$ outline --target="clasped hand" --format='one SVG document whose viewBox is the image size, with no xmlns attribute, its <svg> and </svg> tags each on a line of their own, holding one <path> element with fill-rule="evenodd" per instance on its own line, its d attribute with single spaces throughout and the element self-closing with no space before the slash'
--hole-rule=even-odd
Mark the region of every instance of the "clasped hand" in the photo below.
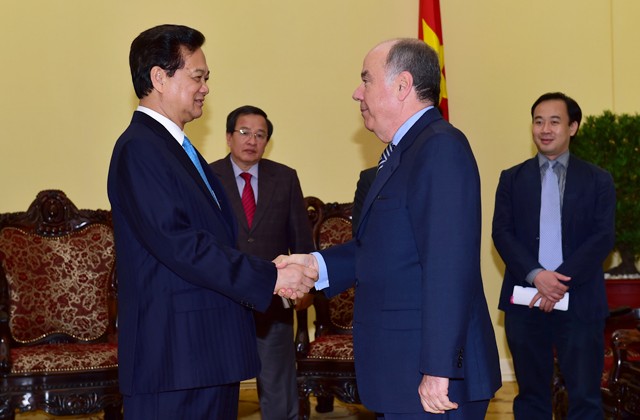
<svg viewBox="0 0 640 420">
<path fill-rule="evenodd" d="M 533 285 L 537 288 L 538 291 L 530 303 L 529 307 L 533 308 L 536 302 L 540 300 L 539 309 L 545 312 L 551 312 L 555 306 L 556 303 L 562 299 L 570 287 L 563 282 L 569 282 L 571 278 L 555 271 L 543 270 L 534 277 Z"/>
<path fill-rule="evenodd" d="M 301 299 L 315 284 L 318 278 L 318 267 L 314 257 L 307 254 L 293 254 L 288 256 L 284 255 L 280 255 L 273 261 L 276 265 L 278 272 L 274 293 L 286 298 Z"/>
</svg>

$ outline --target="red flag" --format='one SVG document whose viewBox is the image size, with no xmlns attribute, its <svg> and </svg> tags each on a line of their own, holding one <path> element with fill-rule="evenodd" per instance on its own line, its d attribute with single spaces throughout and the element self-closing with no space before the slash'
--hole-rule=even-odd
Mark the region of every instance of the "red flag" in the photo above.
<svg viewBox="0 0 640 420">
<path fill-rule="evenodd" d="M 441 72 L 440 99 L 439 104 L 439 108 L 444 118 L 449 120 L 448 105 L 448 98 L 446 84 L 442 30 L 439 0 L 420 0 L 419 9 L 419 38 L 429 45 L 438 53 Z"/>
</svg>

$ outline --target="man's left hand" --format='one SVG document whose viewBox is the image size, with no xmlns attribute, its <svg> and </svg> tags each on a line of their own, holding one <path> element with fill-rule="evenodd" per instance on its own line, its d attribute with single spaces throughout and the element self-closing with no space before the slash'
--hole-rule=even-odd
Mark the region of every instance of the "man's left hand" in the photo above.
<svg viewBox="0 0 640 420">
<path fill-rule="evenodd" d="M 427 375 L 424 375 L 418 389 L 419 396 L 424 410 L 430 413 L 441 414 L 448 410 L 456 409 L 458 408 L 458 404 L 449 400 L 448 393 L 449 378 L 439 377 Z"/>
</svg>

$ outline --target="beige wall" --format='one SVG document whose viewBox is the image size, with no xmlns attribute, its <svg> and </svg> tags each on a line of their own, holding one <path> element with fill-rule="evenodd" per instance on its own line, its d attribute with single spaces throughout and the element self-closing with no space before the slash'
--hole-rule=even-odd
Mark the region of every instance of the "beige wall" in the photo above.
<svg viewBox="0 0 640 420">
<path fill-rule="evenodd" d="M 128 45 L 139 32 L 158 23 L 181 23 L 198 28 L 209 38 L 204 47 L 212 73 L 204 117 L 188 126 L 187 132 L 208 160 L 214 160 L 227 153 L 224 140 L 224 120 L 230 109 L 248 103 L 264 107 L 275 124 L 275 134 L 267 156 L 297 168 L 305 194 L 331 201 L 351 201 L 359 170 L 375 163 L 382 148 L 380 142 L 363 128 L 357 105 L 350 97 L 358 82 L 363 55 L 377 42 L 392 37 L 417 35 L 417 0 L 252 0 L 222 1 L 24 0 L 4 2 L 0 19 L 0 34 L 3 44 L 0 72 L 0 198 L 0 212 L 24 210 L 40 189 L 62 188 L 79 207 L 109 207 L 105 189 L 108 163 L 114 141 L 128 123 L 136 102 L 128 71 Z M 487 1 L 441 0 L 451 121 L 468 135 L 477 156 L 483 182 L 483 276 L 503 359 L 508 357 L 501 320 L 495 308 L 503 267 L 492 246 L 490 231 L 494 192 L 500 171 L 534 154 L 529 135 L 529 107 L 535 98 L 546 91 L 561 90 L 577 98 L 585 113 L 640 111 L 640 86 L 638 53 L 640 4 L 635 0 L 585 0 Z"/>
</svg>

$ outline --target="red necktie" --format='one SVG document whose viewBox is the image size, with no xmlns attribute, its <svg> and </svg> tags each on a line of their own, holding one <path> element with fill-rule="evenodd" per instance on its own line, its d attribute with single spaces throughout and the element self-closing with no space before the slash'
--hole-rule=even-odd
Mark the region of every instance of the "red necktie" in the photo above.
<svg viewBox="0 0 640 420">
<path fill-rule="evenodd" d="M 253 189 L 251 185 L 251 180 L 252 174 L 244 172 L 239 175 L 245 180 L 245 185 L 243 190 L 241 199 L 242 203 L 245 213 L 247 219 L 248 227 L 251 228 L 252 223 L 253 219 L 256 209 L 256 203 Z"/>
</svg>

